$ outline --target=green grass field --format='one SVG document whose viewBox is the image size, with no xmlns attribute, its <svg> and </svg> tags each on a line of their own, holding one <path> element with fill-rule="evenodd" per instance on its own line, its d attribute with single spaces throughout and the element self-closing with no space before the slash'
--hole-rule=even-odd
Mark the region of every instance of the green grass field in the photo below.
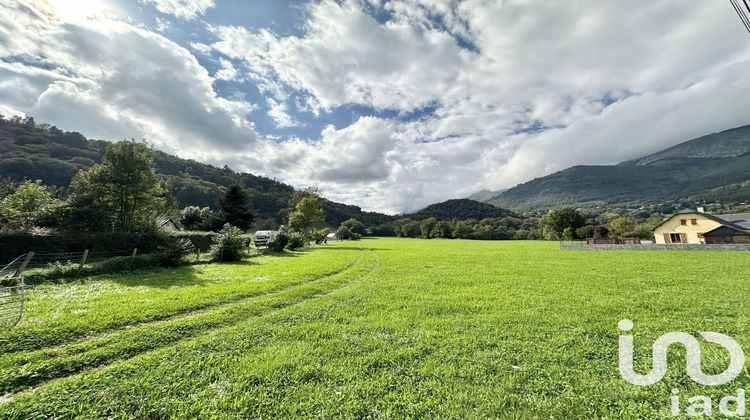
<svg viewBox="0 0 750 420">
<path fill-rule="evenodd" d="M 39 286 L 30 291 L 26 316 L 17 327 L 0 330 L 0 419 L 83 418 L 150 419 L 215 418 L 515 418 L 519 419 L 670 418 L 671 389 L 679 388 L 683 413 L 691 395 L 712 396 L 716 418 L 719 398 L 750 387 L 747 368 L 735 381 L 716 387 L 699 386 L 685 375 L 685 351 L 676 346 L 671 350 L 668 375 L 658 384 L 642 388 L 625 382 L 618 373 L 618 320 L 633 319 L 637 370 L 644 374 L 650 366 L 651 346 L 656 338 L 670 331 L 715 331 L 731 336 L 750 353 L 750 254 L 739 252 L 595 252 L 558 250 L 558 243 L 382 239 L 367 239 L 248 259 L 242 263 L 204 265 L 95 277 L 74 284 Z M 703 369 L 713 374 L 723 371 L 730 359 L 719 346 L 703 342 Z"/>
</svg>

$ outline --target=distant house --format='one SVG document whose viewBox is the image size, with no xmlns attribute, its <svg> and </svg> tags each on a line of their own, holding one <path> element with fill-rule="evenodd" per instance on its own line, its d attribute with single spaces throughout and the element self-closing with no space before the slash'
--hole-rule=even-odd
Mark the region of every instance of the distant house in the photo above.
<svg viewBox="0 0 750 420">
<path fill-rule="evenodd" d="M 750 213 L 727 214 L 715 215 L 705 213 L 701 207 L 696 210 L 683 210 L 666 220 L 654 230 L 656 244 L 713 244 L 750 243 Z"/>
<path fill-rule="evenodd" d="M 158 228 L 167 231 L 171 232 L 176 231 L 181 231 L 181 228 L 170 218 L 161 218 L 157 220 L 157 224 Z"/>
</svg>

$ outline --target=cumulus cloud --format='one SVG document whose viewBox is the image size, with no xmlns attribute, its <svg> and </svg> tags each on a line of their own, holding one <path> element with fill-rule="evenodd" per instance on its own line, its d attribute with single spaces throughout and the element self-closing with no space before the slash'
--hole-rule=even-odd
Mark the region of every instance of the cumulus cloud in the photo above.
<svg viewBox="0 0 750 420">
<path fill-rule="evenodd" d="M 330 198 L 385 212 L 412 211 L 436 201 L 464 196 L 483 188 L 503 188 L 577 164 L 610 164 L 641 156 L 694 137 L 748 123 L 745 111 L 750 103 L 750 42 L 731 6 L 720 2 L 665 0 L 635 0 L 628 2 L 574 2 L 474 0 L 319 0 L 302 5 L 303 17 L 294 30 L 275 32 L 266 27 L 220 26 L 206 17 L 210 39 L 200 28 L 181 41 L 207 62 L 220 65 L 209 73 L 187 50 L 165 36 L 104 17 L 90 18 L 89 13 L 59 13 L 46 0 L 7 0 L 1 7 L 4 13 L 0 21 L 0 111 L 16 111 L 97 137 L 113 139 L 144 136 L 169 151 L 281 179 L 296 186 L 319 184 Z M 211 0 L 142 0 L 169 14 L 202 25 L 196 18 L 215 6 L 210 15 L 220 14 L 222 3 Z M 247 114 L 257 107 L 244 99 L 246 95 L 267 108 L 251 118 L 263 118 L 267 132 L 257 135 Z M 217 80 L 231 82 L 220 97 L 214 89 Z"/>
<path fill-rule="evenodd" d="M 226 80 L 228 81 L 237 80 L 238 74 L 237 70 L 234 67 L 230 61 L 222 58 L 220 59 L 221 69 L 215 74 L 215 78 L 219 80 Z"/>
<path fill-rule="evenodd" d="M 212 87 L 213 79 L 188 51 L 164 37 L 123 23 L 108 20 L 74 24 L 64 23 L 52 9 L 42 7 L 36 2 L 15 1 L 2 7 L 13 18 L 0 20 L 0 33 L 13 33 L 8 42 L 3 42 L 0 51 L 1 57 L 17 57 L 17 62 L 0 64 L 0 72 L 8 82 L 0 84 L 6 106 L 19 109 L 38 120 L 76 129 L 90 136 L 114 140 L 130 137 L 143 137 L 162 148 L 186 156 L 200 157 L 205 149 L 240 150 L 252 145 L 257 137 L 245 116 L 254 108 L 250 103 L 218 97 Z"/>
<path fill-rule="evenodd" d="M 294 126 L 298 124 L 288 113 L 286 104 L 282 102 L 278 102 L 271 98 L 267 98 L 267 104 L 269 108 L 267 113 L 272 119 L 275 123 L 277 127 L 281 128 L 290 127 Z"/>
<path fill-rule="evenodd" d="M 138 1 L 144 4 L 152 4 L 161 12 L 167 14 L 186 19 L 193 19 L 200 15 L 204 15 L 208 9 L 215 7 L 215 0 L 140 0 Z"/>
<path fill-rule="evenodd" d="M 379 147 L 380 165 L 375 171 L 357 161 L 358 149 L 337 148 L 338 166 L 334 172 L 306 168 L 307 179 L 330 185 L 328 189 L 344 196 L 347 187 L 361 198 L 355 201 L 377 209 L 414 209 L 435 201 L 471 193 L 473 189 L 505 187 L 576 164 L 616 163 L 661 149 L 696 136 L 748 123 L 743 109 L 750 88 L 741 74 L 750 57 L 745 35 L 731 8 L 709 2 L 648 1 L 571 3 L 470 0 L 459 2 L 435 0 L 371 1 L 367 6 L 391 15 L 385 19 L 372 17 L 362 1 L 323 1 L 309 4 L 303 35 L 280 36 L 266 29 L 254 30 L 241 27 L 213 27 L 217 41 L 210 45 L 216 52 L 241 61 L 258 83 L 277 87 L 275 92 L 299 94 L 298 110 L 322 112 L 353 105 L 379 110 L 397 110 L 401 118 L 385 121 L 392 142 L 381 142 L 378 135 L 350 136 L 350 142 L 364 148 L 360 141 Z M 307 151 L 299 156 L 319 156 L 334 134 L 324 131 L 319 142 L 291 142 L 278 148 L 294 146 Z M 333 165 L 320 157 L 302 158 L 303 162 Z M 356 131 L 363 121 L 333 132 Z M 290 168 L 284 176 L 299 178 Z"/>
</svg>

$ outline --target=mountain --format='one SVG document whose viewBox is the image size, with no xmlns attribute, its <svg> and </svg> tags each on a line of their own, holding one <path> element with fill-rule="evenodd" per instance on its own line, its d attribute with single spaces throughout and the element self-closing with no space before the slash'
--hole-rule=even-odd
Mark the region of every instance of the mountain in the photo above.
<svg viewBox="0 0 750 420">
<path fill-rule="evenodd" d="M 634 165 L 639 166 L 644 166 L 656 163 L 661 160 L 676 159 L 684 158 L 691 159 L 718 159 L 738 157 L 750 152 L 750 125 L 741 127 L 720 132 L 690 140 L 664 150 L 634 161 Z"/>
<path fill-rule="evenodd" d="M 694 139 L 642 158 L 607 166 L 577 166 L 518 185 L 490 199 L 487 203 L 517 211 L 541 210 L 564 206 L 584 207 L 597 206 L 633 206 L 685 199 L 729 202 L 738 201 L 750 202 L 750 197 L 741 200 L 737 194 L 747 191 L 746 181 L 750 180 L 750 126 L 745 126 Z"/>
<path fill-rule="evenodd" d="M 7 120 L 0 115 L 0 177 L 8 177 L 15 180 L 30 179 L 41 179 L 44 184 L 59 187 L 65 192 L 69 189 L 71 178 L 80 170 L 85 170 L 101 161 L 109 142 L 101 140 L 88 140 L 81 133 L 64 131 L 48 124 L 36 124 L 32 117 L 23 119 L 16 117 Z M 186 206 L 215 207 L 224 188 L 236 184 L 243 185 L 249 193 L 253 207 L 258 213 L 258 218 L 270 223 L 282 221 L 287 204 L 294 191 L 293 187 L 277 181 L 247 173 L 236 172 L 227 167 L 220 168 L 192 160 L 184 159 L 156 150 L 154 158 L 155 171 L 170 187 L 181 209 Z M 393 216 L 378 213 L 362 211 L 359 207 L 325 200 L 323 206 L 326 213 L 326 222 L 335 227 L 345 220 L 354 217 L 367 226 L 374 226 L 394 220 Z"/>
<path fill-rule="evenodd" d="M 507 190 L 508 189 L 504 189 L 493 191 L 484 189 L 464 198 L 481 202 L 485 202 Z"/>
<path fill-rule="evenodd" d="M 500 218 L 509 217 L 522 218 L 518 214 L 505 209 L 496 207 L 490 204 L 468 199 L 454 199 L 430 205 L 415 213 L 403 216 L 418 220 L 422 220 L 433 217 L 439 220 L 450 221 L 454 219 L 463 220 L 472 218 L 479 220 L 486 218 Z"/>
</svg>

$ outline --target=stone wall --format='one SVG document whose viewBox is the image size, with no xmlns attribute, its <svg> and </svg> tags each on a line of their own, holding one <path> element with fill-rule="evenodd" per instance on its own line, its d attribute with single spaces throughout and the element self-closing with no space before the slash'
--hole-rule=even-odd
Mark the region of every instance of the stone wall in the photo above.
<svg viewBox="0 0 750 420">
<path fill-rule="evenodd" d="M 561 244 L 559 249 L 578 250 L 605 251 L 622 250 L 653 251 L 746 251 L 750 251 L 750 244 L 652 244 L 630 245 L 618 245 L 612 244 L 608 245 L 602 244 L 597 245 L 579 244 Z"/>
</svg>

